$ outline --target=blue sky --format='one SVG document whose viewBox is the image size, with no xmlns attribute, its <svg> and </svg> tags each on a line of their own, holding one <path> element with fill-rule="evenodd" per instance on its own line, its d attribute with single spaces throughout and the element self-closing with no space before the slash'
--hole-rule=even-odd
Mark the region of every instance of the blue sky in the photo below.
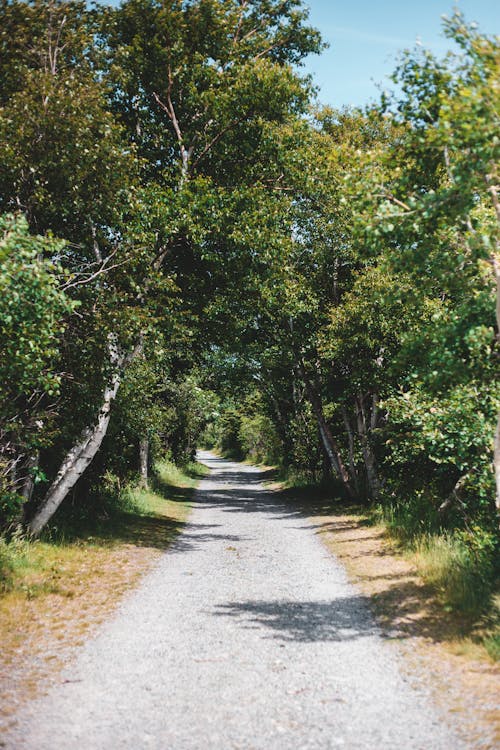
<svg viewBox="0 0 500 750">
<path fill-rule="evenodd" d="M 398 51 L 413 47 L 417 40 L 437 54 L 444 54 L 451 44 L 442 35 L 442 14 L 451 15 L 454 7 L 461 9 L 468 21 L 476 21 L 482 31 L 490 35 L 500 35 L 500 0 L 304 0 L 304 5 L 310 8 L 310 23 L 321 31 L 323 37 L 331 46 L 319 56 L 309 56 L 304 67 L 305 72 L 310 73 L 319 89 L 318 97 L 322 103 L 336 107 L 347 105 L 362 106 L 379 97 L 380 86 L 387 88 L 391 85 L 387 78 L 394 69 Z M 118 5 L 120 0 L 100 0 L 111 5 Z"/>
<path fill-rule="evenodd" d="M 305 71 L 312 74 L 319 89 L 319 98 L 322 103 L 338 107 L 345 105 L 361 106 L 379 97 L 378 82 L 384 89 L 390 86 L 387 76 L 393 71 L 398 51 L 414 46 L 418 38 L 425 47 L 440 55 L 450 48 L 450 42 L 442 36 L 442 14 L 451 15 L 454 7 L 458 7 L 464 13 L 467 20 L 477 22 L 481 31 L 491 35 L 500 35 L 500 0 L 393 0 L 306 0 L 305 4 L 310 8 L 310 24 L 319 29 L 331 47 L 319 56 L 310 56 L 306 62 Z"/>
</svg>

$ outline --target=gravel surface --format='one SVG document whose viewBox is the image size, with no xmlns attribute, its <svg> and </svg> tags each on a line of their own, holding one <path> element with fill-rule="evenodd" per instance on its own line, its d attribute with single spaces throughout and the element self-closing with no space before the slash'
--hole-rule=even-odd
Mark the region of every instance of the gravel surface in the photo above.
<svg viewBox="0 0 500 750">
<path fill-rule="evenodd" d="M 46 696 L 34 702 L 20 715 L 15 729 L 4 741 L 3 747 L 43 750 L 102 750 L 153 748 L 164 750 L 285 750 L 330 748 L 416 750 L 458 750 L 464 747 L 453 731 L 441 722 L 424 690 L 411 685 L 401 673 L 396 644 L 383 640 L 369 613 L 365 598 L 348 582 L 344 570 L 322 546 L 311 523 L 264 491 L 257 468 L 228 462 L 202 452 L 200 457 L 213 471 L 199 486 L 189 524 L 155 569 L 123 603 L 94 639 L 86 644 Z"/>
</svg>

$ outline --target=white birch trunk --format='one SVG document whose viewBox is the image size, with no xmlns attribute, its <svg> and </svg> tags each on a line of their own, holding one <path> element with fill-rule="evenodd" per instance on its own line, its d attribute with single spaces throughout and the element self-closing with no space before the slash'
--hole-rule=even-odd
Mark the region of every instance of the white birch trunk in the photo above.
<svg viewBox="0 0 500 750">
<path fill-rule="evenodd" d="M 352 488 L 349 475 L 341 457 L 339 449 L 335 441 L 324 416 L 320 394 L 315 389 L 311 381 L 306 372 L 303 362 L 299 362 L 299 372 L 304 383 L 309 400 L 314 411 L 323 445 L 332 467 L 333 471 L 337 474 L 346 490 L 349 497 L 355 497 L 355 493 Z"/>
<path fill-rule="evenodd" d="M 142 350 L 142 334 L 137 344 L 128 354 L 119 353 L 115 336 L 111 333 L 108 343 L 110 361 L 114 371 L 104 390 L 102 402 L 97 419 L 94 425 L 85 429 L 82 433 L 79 440 L 66 454 L 54 479 L 34 516 L 28 524 L 27 531 L 32 536 L 37 536 L 45 526 L 92 461 L 101 446 L 107 431 L 110 419 L 112 403 L 116 396 L 123 376 L 123 372 L 126 368 Z"/>
<path fill-rule="evenodd" d="M 342 407 L 341 411 L 348 439 L 349 455 L 349 463 L 350 473 L 357 495 L 359 495 L 361 490 L 355 457 L 355 447 L 354 432 L 352 427 L 347 409 Z"/>
<path fill-rule="evenodd" d="M 365 468 L 369 495 L 371 499 L 377 499 L 380 494 L 381 487 L 376 468 L 376 461 L 370 441 L 370 437 L 368 433 L 367 420 L 363 395 L 359 394 L 357 401 L 357 416 L 358 432 L 360 439 Z M 373 409 L 378 408 L 375 396 L 373 399 Z M 373 415 L 372 413 L 371 428 L 374 423 Z"/>
<path fill-rule="evenodd" d="M 91 427 L 85 429 L 80 439 L 68 452 L 62 462 L 57 474 L 35 514 L 28 525 L 28 531 L 31 536 L 37 536 L 48 522 L 94 458 L 101 445 L 106 434 L 109 423 L 112 403 L 116 396 L 122 377 L 116 373 L 104 390 L 103 400 L 96 423 Z"/>
<path fill-rule="evenodd" d="M 149 448 L 149 440 L 147 437 L 141 439 L 139 443 L 139 461 L 140 483 L 143 488 L 147 488 L 148 484 L 148 470 Z"/>
</svg>

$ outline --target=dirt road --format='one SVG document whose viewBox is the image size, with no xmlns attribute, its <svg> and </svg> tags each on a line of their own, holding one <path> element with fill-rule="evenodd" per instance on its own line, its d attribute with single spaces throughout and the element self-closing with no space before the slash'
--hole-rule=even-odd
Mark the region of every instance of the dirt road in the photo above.
<svg viewBox="0 0 500 750">
<path fill-rule="evenodd" d="M 185 530 L 155 568 L 63 672 L 57 685 L 23 712 L 13 733 L 3 740 L 6 748 L 102 750 L 153 748 L 164 750 L 280 750 L 342 748 L 347 750 L 406 749 L 460 750 L 464 745 L 436 714 L 428 695 L 404 679 L 396 644 L 383 639 L 372 619 L 364 598 L 347 580 L 344 570 L 319 542 L 310 521 L 283 505 L 261 485 L 259 469 L 218 459 L 205 452 L 200 459 L 212 468 L 212 475 L 203 481 L 196 495 L 192 514 Z"/>
</svg>

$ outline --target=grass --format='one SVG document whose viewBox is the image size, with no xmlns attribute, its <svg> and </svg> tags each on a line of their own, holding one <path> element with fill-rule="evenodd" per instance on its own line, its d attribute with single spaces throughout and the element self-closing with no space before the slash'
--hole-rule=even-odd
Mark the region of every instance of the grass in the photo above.
<svg viewBox="0 0 500 750">
<path fill-rule="evenodd" d="M 494 661 L 500 661 L 500 633 L 488 636 L 483 639 L 483 645 L 490 657 Z"/>
<path fill-rule="evenodd" d="M 8 542 L 0 539 L 0 643 L 0 674 L 9 675 L 9 680 L 0 682 L 0 715 L 5 719 L 23 699 L 34 694 L 66 656 L 116 605 L 125 592 L 135 585 L 141 575 L 149 569 L 180 531 L 189 511 L 189 500 L 199 477 L 205 475 L 205 467 L 191 465 L 182 470 L 166 462 L 159 465 L 148 489 L 128 488 L 121 499 L 120 510 L 92 525 L 82 524 L 80 531 L 73 525 L 67 531 L 62 525 L 38 541 L 30 542 L 17 535 Z"/>
<path fill-rule="evenodd" d="M 423 580 L 434 588 L 438 593 L 445 606 L 472 618 L 477 618 L 490 608 L 492 588 L 491 581 L 492 575 L 490 561 L 487 554 L 480 554 L 464 542 L 463 537 L 458 537 L 452 534 L 426 535 L 414 542 L 414 557 L 417 569 Z"/>
<path fill-rule="evenodd" d="M 453 614 L 461 621 L 465 635 L 463 646 L 477 652 L 476 645 L 482 646 L 492 661 L 500 661 L 500 597 L 492 592 L 493 580 L 491 561 L 486 554 L 482 555 L 464 543 L 462 538 L 451 535 L 433 535 L 427 537 L 423 537 L 415 542 L 413 556 L 417 570 L 423 581 L 430 586 L 437 594 L 446 611 Z"/>
<path fill-rule="evenodd" d="M 378 506 L 371 514 L 373 521 L 382 525 L 388 537 L 395 542 L 416 568 L 421 579 L 434 593 L 446 613 L 452 618 L 464 635 L 460 647 L 476 656 L 480 650 L 494 661 L 500 659 L 500 597 L 494 593 L 498 585 L 494 561 L 498 546 L 493 534 L 479 527 L 469 531 L 457 530 L 451 532 L 426 530 L 422 521 L 412 513 L 412 509 L 404 506 L 399 508 Z"/>
<path fill-rule="evenodd" d="M 199 479 L 206 475 L 209 470 L 201 464 L 193 463 L 181 468 L 167 461 L 159 463 L 147 489 L 131 485 L 122 492 L 115 512 L 95 520 L 84 519 L 77 526 L 74 521 L 65 528 L 64 522 L 46 531 L 39 541 L 30 541 L 18 534 L 7 541 L 0 537 L 0 593 L 5 594 L 12 591 L 29 592 L 31 599 L 37 593 L 53 593 L 53 582 L 58 564 L 81 558 L 84 550 L 93 551 L 100 549 L 110 550 L 125 543 L 147 548 L 161 549 L 167 547 L 178 531 L 187 514 L 189 498 Z"/>
<path fill-rule="evenodd" d="M 196 462 L 191 462 L 181 468 L 170 462 L 164 461 L 159 464 L 157 468 L 159 481 L 171 487 L 188 488 L 193 488 L 197 485 L 198 481 L 210 473 L 208 467 L 203 464 Z"/>
<path fill-rule="evenodd" d="M 190 492 L 208 469 L 198 464 L 191 464 L 183 469 L 165 461 L 159 464 L 148 488 L 128 487 L 122 492 L 115 511 L 97 519 L 76 519 L 66 524 L 66 519 L 46 531 L 38 541 L 30 541 L 17 534 L 8 541 L 0 537 L 0 593 L 6 594 L 11 591 L 24 592 L 32 598 L 38 593 L 53 593 L 57 565 L 82 556 L 82 549 L 111 549 L 124 543 L 153 548 L 166 548 L 179 529 L 179 523 L 185 519 Z"/>
</svg>

